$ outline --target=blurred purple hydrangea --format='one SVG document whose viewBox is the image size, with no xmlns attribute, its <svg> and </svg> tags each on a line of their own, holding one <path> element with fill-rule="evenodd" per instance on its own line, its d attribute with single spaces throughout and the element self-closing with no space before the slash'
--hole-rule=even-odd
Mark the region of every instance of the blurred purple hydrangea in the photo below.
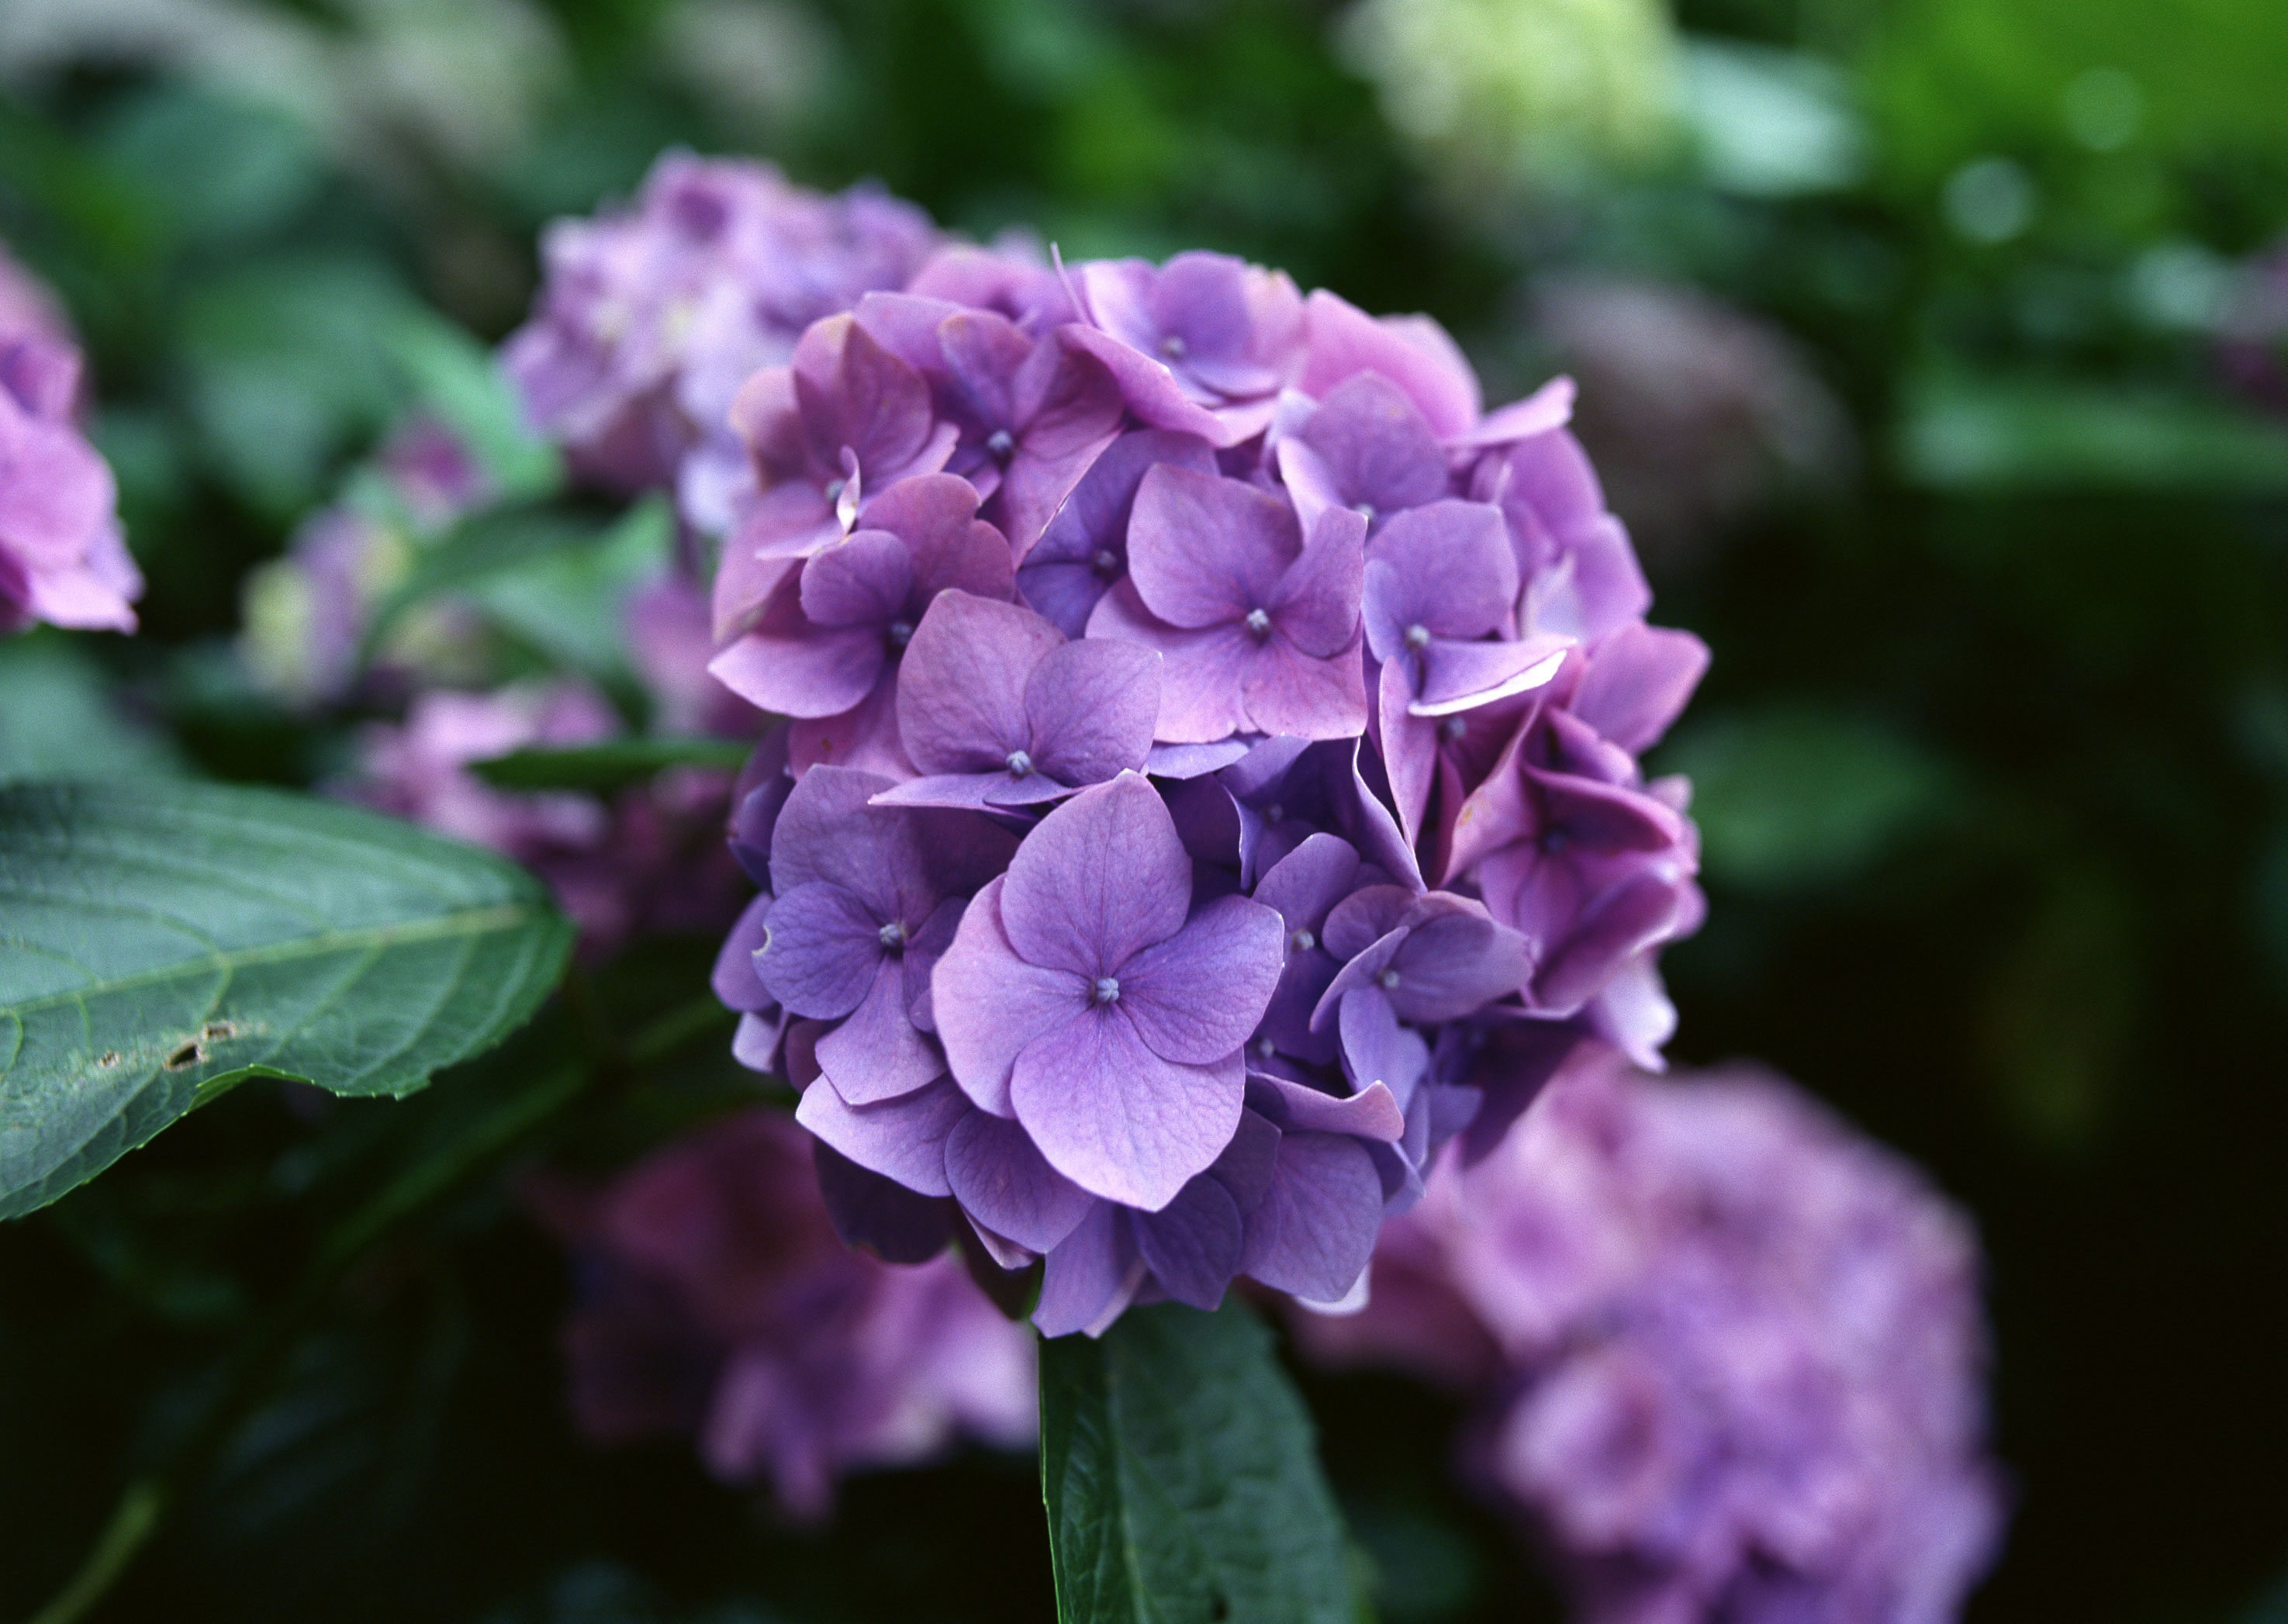
<svg viewBox="0 0 2288 1624">
<path fill-rule="evenodd" d="M 392 624 L 377 647 L 365 643 L 389 596 L 409 576 L 424 548 L 438 543 L 454 525 L 497 497 L 492 480 L 463 440 L 433 419 L 417 414 L 385 440 L 349 497 L 316 511 L 296 532 L 284 556 L 250 573 L 244 589 L 241 661 L 265 692 L 301 709 L 335 705 L 355 697 L 397 700 L 419 686 L 469 681 L 480 676 L 484 628 L 470 606 L 446 597 L 412 606 Z"/>
<path fill-rule="evenodd" d="M 141 594 L 142 579 L 123 543 L 112 471 L 83 435 L 76 417 L 83 392 L 82 360 L 52 297 L 0 247 L 0 633 L 19 631 L 38 622 L 80 630 L 135 630 L 138 622 L 131 604 Z"/>
<path fill-rule="evenodd" d="M 820 318 L 847 310 L 868 290 L 902 289 L 941 242 L 921 210 L 864 186 L 831 197 L 793 186 L 768 164 L 671 152 L 659 160 L 629 208 L 552 225 L 543 241 L 544 283 L 533 318 L 506 342 L 503 361 L 536 429 L 565 449 L 577 474 L 610 489 L 678 488 L 685 517 L 703 531 L 720 531 L 751 479 L 727 423 L 734 395 L 756 369 L 786 362 L 803 330 Z"/>
<path fill-rule="evenodd" d="M 2242 263 L 2232 292 L 2219 325 L 2216 345 L 2217 361 L 2228 383 L 2243 397 L 2268 410 L 2288 414 L 2288 241 L 2282 241 Z"/>
<path fill-rule="evenodd" d="M 1912 1168 L 1852 1132 L 1776 1077 L 1745 1068 L 1668 1082 L 1599 1062 L 1569 1070 L 1496 1153 L 1472 1167 L 1442 1162 L 1422 1204 L 1384 1231 L 1366 1308 L 1354 1316 L 1293 1315 L 1305 1349 L 1331 1363 L 1388 1363 L 1482 1398 L 1465 1459 L 1490 1490 L 1518 1509 L 1558 1558 L 1583 1620 L 1593 1624 L 1684 1624 L 1712 1617 L 1759 1624 L 1946 1624 L 1999 1549 L 2006 1494 L 1985 1448 L 1978 1250 L 1969 1225 Z"/>
<path fill-rule="evenodd" d="M 723 772 L 679 767 L 608 798 L 576 791 L 513 791 L 489 786 L 470 771 L 471 764 L 526 749 L 573 747 L 606 741 L 622 731 L 618 714 L 592 688 L 569 678 L 474 693 L 435 689 L 416 696 L 401 723 L 369 723 L 363 731 L 358 771 L 340 786 L 343 794 L 369 806 L 506 855 L 538 873 L 580 929 L 583 951 L 603 954 L 642 932 L 720 931 L 736 912 L 742 899 L 737 866 L 720 839 L 730 786 Z"/>
<path fill-rule="evenodd" d="M 1210 1307 L 1239 1276 L 1320 1303 L 1353 1292 L 1385 1216 L 1416 1200 L 1433 1154 L 1453 1137 L 1482 1155 L 1569 1052 L 1588 1042 L 1655 1066 L 1673 1019 L 1654 966 L 1659 947 L 1697 926 L 1696 844 L 1680 780 L 1647 780 L 1637 763 L 1681 709 L 1707 660 L 1697 639 L 1643 623 L 1650 594 L 1568 423 L 1566 381 L 1490 413 L 1453 342 L 1425 318 L 1384 319 L 1214 253 L 1040 269 L 1011 254 L 944 251 L 902 292 L 868 294 L 742 385 L 729 416 L 752 467 L 714 583 L 715 676 L 757 708 L 785 717 L 743 780 L 733 845 L 765 891 L 726 944 L 716 986 L 742 1016 L 738 1056 L 805 1089 L 797 1120 L 876 1181 L 828 1191 L 852 1232 L 946 1233 L 944 1214 L 1002 1268 L 1042 1270 L 1035 1320 L 1045 1332 L 1100 1331 L 1132 1303 L 1169 1298 Z"/>
<path fill-rule="evenodd" d="M 821 1200 L 807 1136 L 775 1111 L 752 1110 L 719 1121 L 661 1149 L 600 1190 L 549 1176 L 530 1186 L 532 1206 L 567 1244 L 575 1267 L 576 1304 L 562 1333 L 572 1412 L 583 1433 L 601 1443 L 693 1436 L 709 1471 L 728 1483 L 767 1482 L 786 1514 L 810 1522 L 830 1512 L 838 1480 L 853 1471 L 921 1463 L 966 1437 L 1005 1449 L 1031 1446 L 1037 1416 L 1032 1337 L 1000 1315 L 950 1256 L 913 1267 L 894 1267 L 843 1245 Z"/>
</svg>

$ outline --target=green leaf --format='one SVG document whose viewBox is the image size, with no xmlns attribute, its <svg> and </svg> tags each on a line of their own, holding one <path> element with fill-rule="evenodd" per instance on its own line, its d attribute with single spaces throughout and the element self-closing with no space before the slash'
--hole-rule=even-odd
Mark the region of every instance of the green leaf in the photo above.
<svg viewBox="0 0 2288 1624">
<path fill-rule="evenodd" d="M 1898 843 L 1942 814 L 1961 792 L 1957 773 L 1908 739 L 1874 720 L 1823 708 L 1789 705 L 1698 718 L 1660 750 L 1658 771 L 1684 773 L 1693 783 L 1692 812 L 1701 829 L 1704 873 L 1721 884 L 1763 891 L 1799 891 L 1835 884 L 1858 875 Z"/>
<path fill-rule="evenodd" d="M 696 736 L 625 739 L 597 745 L 557 749 L 528 749 L 471 764 L 470 770 L 482 780 L 500 788 L 516 790 L 572 789 L 602 793 L 644 780 L 670 767 L 689 765 L 735 771 L 745 761 L 751 747 L 734 741 Z"/>
<path fill-rule="evenodd" d="M 1274 1359 L 1268 1331 L 1236 1300 L 1212 1315 L 1172 1303 L 1130 1311 L 1099 1342 L 1074 1335 L 1041 1344 L 1042 1469 L 1061 1620 L 1065 1624 L 1347 1624 L 1355 1615 L 1340 1518 L 1317 1462 L 1314 1430 L 1306 1409 Z"/>
<path fill-rule="evenodd" d="M 2288 488 L 2288 431 L 2212 400 L 2029 378 L 1932 376 L 1911 381 L 1896 438 L 1897 459 L 1908 479 L 1935 488 L 1976 494 L 2084 490 L 2193 491 L 2220 489 L 2237 494 L 2276 495 Z"/>
<path fill-rule="evenodd" d="M 558 979 L 572 934 L 535 878 L 501 859 L 354 809 L 272 792 L 206 785 L 24 783 L 0 788 L 0 1218 L 19 1216 L 58 1198 L 199 1105 L 251 1075 L 297 1077 L 342 1094 L 403 1096 L 522 1025 Z"/>
<path fill-rule="evenodd" d="M 512 505 L 486 510 L 465 519 L 447 535 L 419 550 L 412 566 L 380 605 L 366 628 L 361 648 L 361 663 L 369 661 L 385 642 L 388 632 L 407 611 L 440 592 L 459 590 L 563 556 L 593 549 L 618 534 L 618 527 L 600 522 L 594 515 L 540 505 Z"/>
</svg>

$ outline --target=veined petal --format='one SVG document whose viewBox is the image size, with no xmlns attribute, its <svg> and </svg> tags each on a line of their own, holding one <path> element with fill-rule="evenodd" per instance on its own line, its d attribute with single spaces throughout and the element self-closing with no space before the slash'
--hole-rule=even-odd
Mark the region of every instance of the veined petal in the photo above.
<svg viewBox="0 0 2288 1624">
<path fill-rule="evenodd" d="M 1167 1206 L 1187 1182 L 1213 1163 L 1236 1129 L 1244 1091 L 1243 1070 L 1236 1053 L 1212 1066 L 1179 1065 L 1155 1055 L 1117 1006 L 1107 1006 L 1051 1030 L 1027 1045 L 1014 1066 L 1009 1095 L 1019 1119 L 1052 1167 L 1092 1193 L 1151 1212 Z"/>
</svg>

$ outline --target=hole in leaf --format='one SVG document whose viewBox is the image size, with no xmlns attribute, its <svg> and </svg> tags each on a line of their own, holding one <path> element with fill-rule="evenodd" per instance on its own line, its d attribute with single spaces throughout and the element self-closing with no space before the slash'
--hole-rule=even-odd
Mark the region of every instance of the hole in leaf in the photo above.
<svg viewBox="0 0 2288 1624">
<path fill-rule="evenodd" d="M 108 1069 L 116 1066 L 120 1062 L 121 1057 L 117 1051 L 107 1050 L 99 1057 L 96 1063 L 101 1068 Z"/>
<path fill-rule="evenodd" d="M 1219 1622 L 1228 1619 L 1230 1611 L 1228 1600 L 1220 1591 L 1211 1593 L 1209 1606 L 1209 1618 Z"/>
<path fill-rule="evenodd" d="M 179 1071 L 197 1063 L 204 1058 L 203 1049 L 196 1040 L 187 1042 L 170 1053 L 163 1062 L 163 1069 L 171 1072 Z"/>
<path fill-rule="evenodd" d="M 227 1020 L 218 1020 L 207 1023 L 202 1029 L 200 1038 L 205 1042 L 218 1042 L 227 1040 L 236 1035 L 236 1027 Z"/>
</svg>

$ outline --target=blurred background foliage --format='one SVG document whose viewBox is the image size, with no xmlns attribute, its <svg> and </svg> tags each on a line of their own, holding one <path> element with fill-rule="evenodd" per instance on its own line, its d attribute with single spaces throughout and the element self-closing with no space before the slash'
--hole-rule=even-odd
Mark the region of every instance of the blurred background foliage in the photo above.
<svg viewBox="0 0 2288 1624">
<path fill-rule="evenodd" d="M 663 146 L 759 153 L 824 187 L 870 176 L 974 236 L 1027 227 L 1071 257 L 1210 246 L 1283 265 L 1371 309 L 1426 310 L 1450 325 L 1501 400 L 1564 368 L 1583 382 L 1581 431 L 1639 537 L 1664 620 L 1703 633 L 1717 654 L 1704 695 L 1656 765 L 1696 777 L 1713 913 L 1668 961 L 1686 1061 L 1761 1055 L 1923 1161 L 1978 1215 L 1990 1252 L 2000 1444 L 2022 1495 L 2008 1554 L 1972 1616 L 2136 1620 L 2275 1618 L 2288 1552 L 2288 1315 L 2269 1307 L 2288 1280 L 2288 445 L 2283 334 L 2247 330 L 2258 257 L 2288 227 L 2288 8 L 2262 0 L 11 0 L 0 8 L 0 237 L 61 293 L 91 353 L 95 420 L 150 587 L 139 640 L 31 636 L 0 647 L 0 764 L 314 781 L 347 759 L 347 733 L 259 695 L 231 651 L 246 576 L 417 408 L 478 440 L 505 489 L 547 487 L 545 456 L 519 439 L 482 359 L 529 298 L 541 225 L 629 192 Z M 203 1489 L 98 1617 L 601 1620 L 1046 1617 L 1046 1563 L 1029 1463 L 986 1457 L 853 1485 L 831 1532 L 786 1528 L 709 1485 L 682 1449 L 593 1454 L 569 1438 L 554 1382 L 562 1268 L 497 1172 L 538 1153 L 609 1167 L 736 1090 L 720 1024 L 690 1007 L 707 945 L 663 943 L 618 984 L 628 1010 L 568 1007 L 493 1066 L 526 1087 L 549 1043 L 619 1043 L 626 1087 L 508 1133 L 377 1247 L 290 1340 L 273 1400 L 214 1449 Z M 0 1617 L 27 1613 L 68 1573 L 125 1475 L 171 1459 L 227 1360 L 346 1224 L 508 1093 L 457 1088 L 385 1112 L 241 1093 L 39 1220 L 0 1232 Z M 1548 1612 L 1496 1525 L 1447 1484 L 1448 1412 L 1424 1394 L 1369 1379 L 1312 1381 L 1329 1456 L 1392 1624 Z M 665 541 L 655 512 L 572 564 L 487 589 L 495 631 L 569 638 L 539 655 L 581 664 L 580 627 Z"/>
</svg>

